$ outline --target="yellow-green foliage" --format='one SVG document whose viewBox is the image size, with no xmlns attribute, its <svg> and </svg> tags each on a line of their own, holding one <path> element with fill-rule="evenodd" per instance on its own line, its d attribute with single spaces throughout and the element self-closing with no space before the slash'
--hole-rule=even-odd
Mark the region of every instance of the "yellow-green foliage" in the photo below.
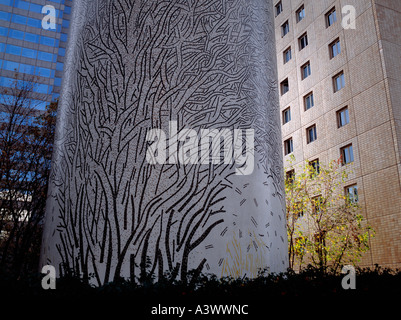
<svg viewBox="0 0 401 320">
<path fill-rule="evenodd" d="M 350 199 L 345 193 L 344 187 L 349 175 L 339 159 L 331 161 L 327 165 L 319 164 L 318 170 L 307 161 L 295 168 L 295 158 L 291 157 L 290 166 L 286 168 L 285 180 L 286 198 L 287 224 L 290 269 L 301 269 L 310 264 L 316 267 L 337 272 L 341 270 L 341 266 L 347 264 L 356 264 L 360 259 L 363 253 L 369 250 L 369 238 L 374 232 L 362 215 L 360 207 L 356 199 Z"/>
</svg>

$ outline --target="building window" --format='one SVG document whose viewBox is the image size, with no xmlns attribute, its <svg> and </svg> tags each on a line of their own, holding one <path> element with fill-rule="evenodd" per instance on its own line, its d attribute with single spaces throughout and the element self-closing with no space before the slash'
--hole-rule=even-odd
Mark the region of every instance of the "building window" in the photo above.
<svg viewBox="0 0 401 320">
<path fill-rule="evenodd" d="M 354 185 L 353 185 L 345 187 L 345 195 L 347 199 L 348 202 L 353 203 L 357 203 L 358 201 L 358 188 L 356 184 Z"/>
<path fill-rule="evenodd" d="M 321 195 L 317 196 L 316 196 L 311 199 L 312 207 L 312 213 L 315 214 L 319 214 L 321 212 L 323 204 L 323 199 Z"/>
<path fill-rule="evenodd" d="M 304 107 L 305 111 L 306 111 L 313 107 L 314 105 L 314 101 L 313 92 L 312 92 L 308 94 L 304 97 Z"/>
<path fill-rule="evenodd" d="M 65 33 L 61 33 L 60 36 L 60 41 L 65 42 L 67 42 L 68 36 L 69 35 Z"/>
<path fill-rule="evenodd" d="M 287 78 L 281 82 L 280 87 L 281 91 L 281 95 L 283 95 L 289 91 L 289 85 L 288 78 Z"/>
<path fill-rule="evenodd" d="M 24 57 L 35 59 L 36 59 L 37 55 L 37 50 L 25 48 L 23 48 L 21 54 Z"/>
<path fill-rule="evenodd" d="M 352 144 L 350 144 L 340 149 L 341 153 L 342 163 L 344 165 L 348 164 L 354 161 L 353 149 Z"/>
<path fill-rule="evenodd" d="M 288 123 L 291 119 L 291 110 L 289 106 L 288 108 L 287 108 L 282 112 L 283 124 L 284 124 Z"/>
<path fill-rule="evenodd" d="M 57 39 L 44 36 L 41 36 L 40 43 L 44 45 L 54 47 L 56 44 L 56 40 Z"/>
<path fill-rule="evenodd" d="M 0 26 L 0 36 L 2 36 L 6 37 L 8 33 L 9 30 L 7 29 L 9 28 L 3 27 Z"/>
<path fill-rule="evenodd" d="M 293 169 L 286 172 L 286 180 L 287 182 L 292 184 L 294 182 L 295 178 L 295 170 Z"/>
<path fill-rule="evenodd" d="M 300 51 L 305 48 L 308 44 L 308 40 L 307 33 L 305 33 L 298 39 L 299 45 L 299 49 Z"/>
<path fill-rule="evenodd" d="M 338 111 L 337 112 L 337 118 L 338 128 L 342 127 L 349 123 L 349 114 L 348 107 L 345 107 Z"/>
<path fill-rule="evenodd" d="M 2 11 L 0 11 L 0 20 L 9 21 L 11 17 L 11 13 Z"/>
<path fill-rule="evenodd" d="M 280 0 L 275 6 L 275 11 L 276 17 L 283 11 L 282 4 L 282 3 Z"/>
<path fill-rule="evenodd" d="M 15 7 L 20 9 L 29 10 L 29 2 L 16 0 L 15 3 L 14 7 L 15 5 Z"/>
<path fill-rule="evenodd" d="M 42 21 L 38 19 L 33 18 L 29 18 L 28 16 L 27 21 L 27 23 L 25 23 L 29 26 L 36 28 L 41 28 L 41 23 Z"/>
<path fill-rule="evenodd" d="M 39 51 L 38 50 L 38 54 L 37 59 L 44 61 L 46 61 L 51 62 L 53 58 L 53 54 L 47 52 Z"/>
<path fill-rule="evenodd" d="M 290 138 L 284 141 L 284 151 L 285 155 L 287 155 L 293 152 L 293 140 L 294 139 Z"/>
<path fill-rule="evenodd" d="M 341 50 L 340 41 L 341 40 L 337 39 L 336 40 L 332 42 L 329 46 L 330 58 L 331 59 L 337 56 L 337 55 L 341 53 Z"/>
<path fill-rule="evenodd" d="M 296 21 L 299 22 L 304 19 L 305 15 L 305 11 L 304 6 L 303 4 L 296 12 Z"/>
<path fill-rule="evenodd" d="M 25 25 L 27 21 L 27 17 L 16 14 L 13 14 L 11 20 L 13 22 L 18 24 Z"/>
<path fill-rule="evenodd" d="M 292 57 L 291 47 L 290 47 L 286 49 L 283 53 L 284 60 L 284 64 L 290 61 Z"/>
<path fill-rule="evenodd" d="M 19 72 L 23 73 L 32 74 L 32 76 L 35 72 L 35 66 L 27 64 L 24 64 L 20 63 Z"/>
<path fill-rule="evenodd" d="M 337 21 L 336 16 L 336 12 L 335 7 L 331 9 L 326 15 L 326 27 L 328 27 L 332 25 Z"/>
<path fill-rule="evenodd" d="M 312 125 L 314 126 L 309 127 L 306 129 L 307 135 L 307 142 L 308 144 L 316 140 L 317 138 L 316 125 Z"/>
<path fill-rule="evenodd" d="M 311 178 L 320 173 L 320 170 L 319 159 L 317 159 L 310 161 L 309 164 L 311 172 Z"/>
<path fill-rule="evenodd" d="M 302 80 L 303 80 L 309 76 L 311 75 L 311 70 L 310 63 L 309 61 L 302 66 L 301 67 L 301 76 Z"/>
<path fill-rule="evenodd" d="M 9 37 L 14 38 L 12 39 L 16 39 L 23 40 L 24 36 L 24 32 L 22 31 L 17 30 L 13 29 L 10 29 L 9 33 Z"/>
<path fill-rule="evenodd" d="M 18 71 L 19 69 L 19 63 L 10 61 L 4 61 L 3 64 L 2 68 L 5 70 L 14 71 Z"/>
<path fill-rule="evenodd" d="M 340 73 L 333 77 L 333 80 L 334 92 L 336 92 L 340 90 L 345 87 L 345 81 L 344 74 L 345 73 L 341 72 Z"/>
<path fill-rule="evenodd" d="M 287 34 L 289 33 L 289 24 L 288 19 L 281 27 L 282 33 L 282 37 L 283 37 Z"/>
</svg>

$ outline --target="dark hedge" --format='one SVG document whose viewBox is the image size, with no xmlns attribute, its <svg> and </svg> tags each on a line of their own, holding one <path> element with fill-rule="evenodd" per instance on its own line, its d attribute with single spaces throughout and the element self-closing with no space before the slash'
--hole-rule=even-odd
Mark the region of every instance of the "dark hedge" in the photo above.
<svg viewBox="0 0 401 320">
<path fill-rule="evenodd" d="M 44 290 L 40 284 L 44 275 L 36 274 L 17 279 L 0 274 L 0 289 L 3 299 L 104 299 L 127 299 L 135 301 L 142 301 L 146 304 L 165 303 L 198 303 L 205 301 L 216 303 L 258 303 L 272 299 L 397 299 L 401 299 L 401 270 L 391 270 L 377 266 L 374 268 L 356 269 L 356 289 L 350 289 L 346 290 L 342 288 L 342 280 L 345 275 L 339 274 L 324 273 L 317 269 L 310 267 L 299 273 L 289 271 L 282 274 L 269 274 L 263 273 L 255 279 L 240 279 L 220 278 L 204 275 L 198 276 L 196 280 L 191 282 L 171 281 L 167 277 L 156 282 L 149 279 L 140 281 L 118 280 L 99 287 L 92 286 L 78 277 L 68 276 L 57 278 L 55 290 Z"/>
</svg>

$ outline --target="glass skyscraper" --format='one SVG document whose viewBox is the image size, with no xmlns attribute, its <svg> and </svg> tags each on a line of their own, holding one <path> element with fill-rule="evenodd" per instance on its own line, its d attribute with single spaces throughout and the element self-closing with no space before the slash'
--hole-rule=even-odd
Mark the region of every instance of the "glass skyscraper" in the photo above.
<svg viewBox="0 0 401 320">
<path fill-rule="evenodd" d="M 49 102 L 58 98 L 60 90 L 64 58 L 66 48 L 72 5 L 72 0 L 0 0 L 0 86 L 5 87 L 10 86 L 14 79 L 16 71 L 20 73 L 35 76 L 37 83 L 34 88 L 35 92 L 39 94 L 41 100 L 35 101 L 35 107 L 43 111 Z M 42 27 L 42 20 L 48 20 L 50 13 L 55 13 L 55 25 L 48 27 Z M 52 6 L 56 11 L 47 11 L 43 6 Z"/>
</svg>

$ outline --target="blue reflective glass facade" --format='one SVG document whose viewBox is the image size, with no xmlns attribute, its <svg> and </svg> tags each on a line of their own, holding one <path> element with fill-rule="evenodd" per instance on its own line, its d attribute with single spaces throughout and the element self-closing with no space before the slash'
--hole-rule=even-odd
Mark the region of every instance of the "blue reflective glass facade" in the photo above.
<svg viewBox="0 0 401 320">
<path fill-rule="evenodd" d="M 15 72 L 17 72 L 36 77 L 37 84 L 34 91 L 40 94 L 42 100 L 33 100 L 38 109 L 44 109 L 47 104 L 59 96 L 66 48 L 68 39 L 68 31 L 73 4 L 73 0 L 0 0 L 0 86 L 6 87 L 11 85 Z M 47 5 L 52 5 L 55 10 L 55 28 L 43 29 L 42 20 L 48 21 L 50 12 L 42 8 Z"/>
</svg>

